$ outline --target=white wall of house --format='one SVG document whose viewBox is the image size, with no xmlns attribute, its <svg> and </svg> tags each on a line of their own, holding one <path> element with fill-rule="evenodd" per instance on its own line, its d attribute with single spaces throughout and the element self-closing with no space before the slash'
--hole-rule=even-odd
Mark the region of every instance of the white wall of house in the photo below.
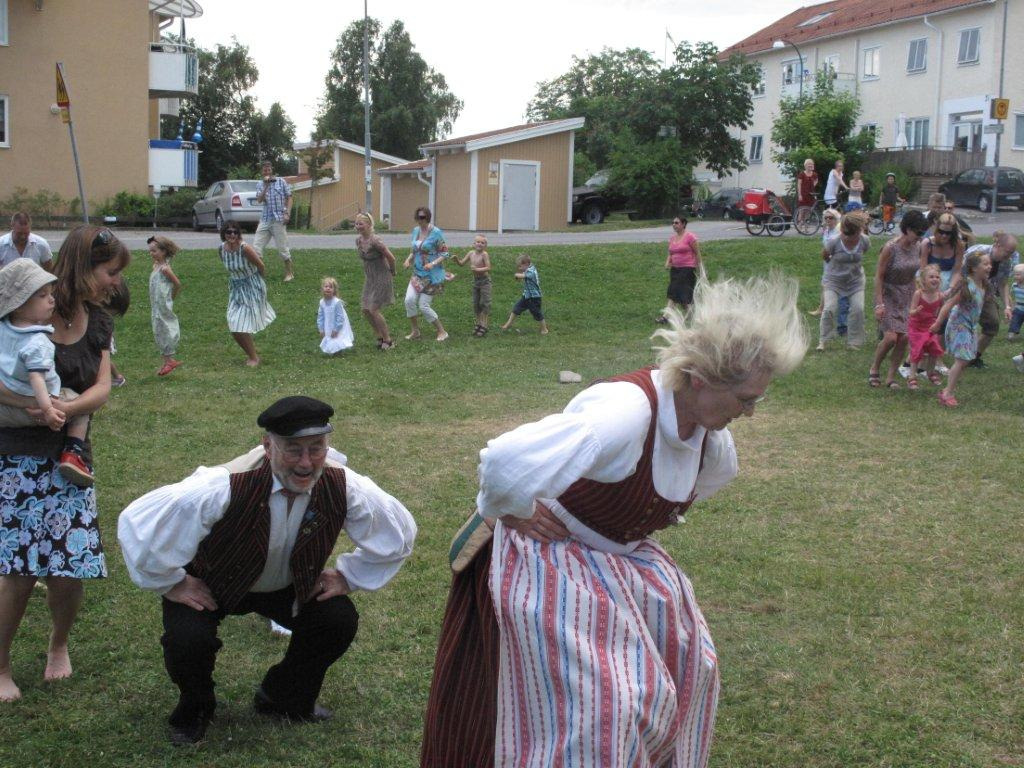
<svg viewBox="0 0 1024 768">
<path fill-rule="evenodd" d="M 993 162 L 995 135 L 983 133 L 983 126 L 995 121 L 989 119 L 989 99 L 998 96 L 1003 4 L 998 1 L 984 6 L 927 17 L 885 26 L 799 45 L 805 67 L 804 94 L 813 88 L 815 72 L 828 64 L 837 72 L 836 87 L 855 89 L 863 107 L 858 124 L 876 126 L 879 147 L 895 146 L 902 116 L 908 142 L 943 147 L 980 142 L 986 148 L 987 162 Z M 750 164 L 747 169 L 719 180 L 705 169 L 698 169 L 697 176 L 715 186 L 766 186 L 779 191 L 790 182 L 772 160 L 771 125 L 776 116 L 781 95 L 798 95 L 797 57 L 792 45 L 749 57 L 762 65 L 765 74 L 764 93 L 754 97 L 753 124 L 748 130 L 733 132 L 742 140 Z M 1010 3 L 1007 28 L 1007 45 L 1003 95 L 1011 101 L 1011 117 L 1005 123 L 999 163 L 1024 168 L 1024 48 L 1013 43 L 1024 35 L 1024 3 Z M 965 53 L 973 52 L 971 36 L 976 34 L 977 54 L 973 61 L 959 62 L 962 45 Z"/>
</svg>

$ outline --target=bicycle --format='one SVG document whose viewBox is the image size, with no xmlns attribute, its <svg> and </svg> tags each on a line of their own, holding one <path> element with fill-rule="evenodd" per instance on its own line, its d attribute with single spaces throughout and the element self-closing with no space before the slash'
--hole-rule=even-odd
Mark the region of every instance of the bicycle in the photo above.
<svg viewBox="0 0 1024 768">
<path fill-rule="evenodd" d="M 888 222 L 884 222 L 881 207 L 872 212 L 868 225 L 868 231 L 872 234 L 894 233 L 899 226 L 904 216 L 905 203 L 899 203 L 895 211 L 892 219 Z"/>
<path fill-rule="evenodd" d="M 826 207 L 824 203 L 817 194 L 813 194 L 814 202 L 811 206 L 804 205 L 797 207 L 793 222 L 794 227 L 801 235 L 811 236 L 816 234 L 819 230 L 822 224 L 822 214 Z"/>
</svg>

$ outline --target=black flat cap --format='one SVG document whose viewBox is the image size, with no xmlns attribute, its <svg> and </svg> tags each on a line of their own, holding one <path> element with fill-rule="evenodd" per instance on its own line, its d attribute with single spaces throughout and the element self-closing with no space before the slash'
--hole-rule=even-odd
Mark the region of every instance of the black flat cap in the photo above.
<svg viewBox="0 0 1024 768">
<path fill-rule="evenodd" d="M 334 415 L 334 409 L 328 404 L 313 398 L 302 396 L 290 396 L 277 400 L 258 416 L 257 424 L 268 431 L 283 437 L 301 437 L 331 433 L 333 429 L 328 420 Z"/>
</svg>

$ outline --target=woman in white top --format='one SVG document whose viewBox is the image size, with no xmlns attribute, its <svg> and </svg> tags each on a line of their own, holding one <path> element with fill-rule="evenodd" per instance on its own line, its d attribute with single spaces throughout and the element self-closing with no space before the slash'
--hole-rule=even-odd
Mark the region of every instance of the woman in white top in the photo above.
<svg viewBox="0 0 1024 768">
<path fill-rule="evenodd" d="M 605 766 L 670 765 L 680 768 L 706 765 L 717 703 L 718 675 L 714 646 L 688 579 L 650 534 L 677 521 L 692 502 L 708 497 L 736 476 L 736 452 L 727 426 L 734 418 L 752 414 L 773 377 L 793 370 L 804 356 L 808 340 L 796 307 L 797 287 L 795 282 L 776 277 L 741 282 L 699 283 L 688 315 L 670 309 L 657 369 L 643 369 L 588 387 L 561 412 L 494 438 L 481 453 L 477 512 L 455 541 L 476 552 L 453 551 L 453 567 L 457 567 L 442 628 L 425 726 L 420 768 L 481 768 L 527 765 Z"/>
<path fill-rule="evenodd" d="M 824 194 L 824 201 L 828 207 L 835 207 L 840 189 L 848 190 L 849 186 L 844 182 L 843 175 L 844 164 L 842 160 L 837 160 L 834 167 L 829 173 Z"/>
</svg>

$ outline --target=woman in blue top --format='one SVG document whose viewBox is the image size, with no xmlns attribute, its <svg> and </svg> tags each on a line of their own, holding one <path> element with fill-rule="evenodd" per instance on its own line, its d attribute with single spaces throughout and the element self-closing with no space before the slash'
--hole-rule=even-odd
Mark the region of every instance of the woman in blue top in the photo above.
<svg viewBox="0 0 1024 768">
<path fill-rule="evenodd" d="M 406 269 L 412 268 L 413 272 L 405 297 L 406 314 L 410 321 L 411 331 L 405 338 L 409 340 L 419 339 L 421 335 L 417 319 L 420 314 L 436 328 L 438 342 L 445 341 L 449 336 L 431 305 L 434 296 L 442 292 L 446 278 L 444 263 L 450 256 L 442 231 L 431 223 L 432 214 L 429 208 L 421 207 L 416 209 L 417 226 L 413 228 L 411 235 L 412 251 L 403 264 Z"/>
</svg>

